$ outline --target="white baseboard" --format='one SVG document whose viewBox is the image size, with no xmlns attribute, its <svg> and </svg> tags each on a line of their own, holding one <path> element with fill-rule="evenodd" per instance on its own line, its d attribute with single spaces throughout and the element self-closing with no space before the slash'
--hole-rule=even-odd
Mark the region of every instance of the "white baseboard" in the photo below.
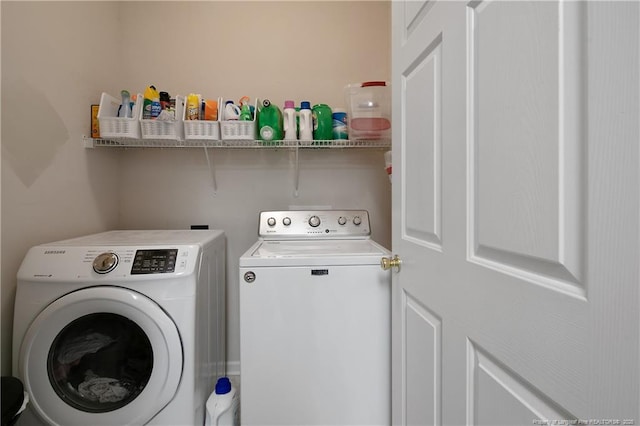
<svg viewBox="0 0 640 426">
<path fill-rule="evenodd" d="M 240 361 L 228 361 L 227 364 L 227 375 L 230 376 L 239 376 L 240 374 Z"/>
</svg>

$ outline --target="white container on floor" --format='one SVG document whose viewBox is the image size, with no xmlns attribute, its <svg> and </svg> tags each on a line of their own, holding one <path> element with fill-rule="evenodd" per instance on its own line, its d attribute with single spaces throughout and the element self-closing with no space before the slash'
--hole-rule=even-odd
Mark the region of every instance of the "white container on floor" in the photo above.
<svg viewBox="0 0 640 426">
<path fill-rule="evenodd" d="M 205 426 L 239 426 L 239 394 L 228 377 L 220 377 L 217 382 L 214 391 L 206 402 L 206 413 Z"/>
</svg>

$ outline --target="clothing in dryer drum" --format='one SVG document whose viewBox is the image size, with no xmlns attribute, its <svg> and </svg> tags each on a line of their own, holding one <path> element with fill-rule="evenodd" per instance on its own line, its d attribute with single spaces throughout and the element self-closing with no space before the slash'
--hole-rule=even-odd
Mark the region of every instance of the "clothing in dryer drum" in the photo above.
<svg viewBox="0 0 640 426">
<path fill-rule="evenodd" d="M 148 337 L 136 323 L 125 317 L 112 313 L 94 313 L 77 319 L 64 328 L 56 338 L 49 352 L 47 366 L 50 383 L 57 394 L 70 405 L 80 410 L 90 412 L 105 412 L 120 408 L 136 398 L 145 387 L 150 377 L 153 366 L 153 351 Z"/>
</svg>

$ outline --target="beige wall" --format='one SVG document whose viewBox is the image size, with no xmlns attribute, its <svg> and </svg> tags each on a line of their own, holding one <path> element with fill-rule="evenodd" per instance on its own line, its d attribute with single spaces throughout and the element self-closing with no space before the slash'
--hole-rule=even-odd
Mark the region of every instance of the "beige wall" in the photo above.
<svg viewBox="0 0 640 426">
<path fill-rule="evenodd" d="M 100 12 L 108 10 L 102 33 L 109 34 L 107 42 L 118 59 L 107 65 L 109 76 L 87 70 L 91 50 L 76 50 L 70 61 L 84 63 L 80 81 L 99 78 L 77 112 L 61 113 L 65 120 L 78 120 L 81 126 L 88 115 L 85 106 L 97 102 L 101 91 L 117 94 L 122 87 L 140 93 L 149 83 L 174 95 L 198 92 L 208 97 L 220 96 L 237 100 L 244 95 L 268 99 L 281 106 L 285 99 L 302 100 L 344 107 L 343 86 L 350 82 L 390 79 L 390 2 L 120 2 L 107 4 L 80 3 L 92 11 L 74 12 L 75 20 L 87 21 L 76 16 L 83 12 L 95 21 Z M 76 155 L 83 157 L 72 163 L 87 171 L 81 181 L 103 181 L 107 188 L 90 188 L 85 196 L 79 191 L 69 197 L 77 210 L 95 209 L 103 201 L 110 215 L 108 221 L 93 220 L 95 227 L 118 227 L 123 229 L 188 228 L 190 224 L 208 224 L 211 227 L 226 230 L 228 250 L 229 361 L 238 361 L 238 258 L 255 240 L 258 211 L 266 209 L 286 209 L 292 206 L 330 206 L 334 208 L 365 208 L 371 212 L 375 240 L 390 246 L 390 185 L 384 171 L 383 151 L 368 150 L 301 150 L 299 196 L 294 196 L 295 156 L 286 150 L 209 150 L 218 188 L 214 193 L 211 175 L 203 149 L 130 149 L 117 152 L 105 148 L 82 150 L 79 136 L 66 145 L 72 145 Z M 23 196 L 30 188 L 19 188 L 5 196 L 5 143 L 3 126 L 3 336 L 11 329 L 5 325 L 5 311 L 10 310 L 15 285 L 14 275 L 27 246 L 57 237 L 56 227 L 44 223 L 16 250 L 17 231 L 5 243 L 5 228 L 21 227 L 26 218 L 8 214 L 6 205 Z M 68 164 L 49 167 L 68 180 L 76 180 Z M 3 1 L 2 60 L 3 60 L 3 107 L 4 107 L 5 7 Z M 29 13 L 47 15 L 36 8 L 13 7 L 25 20 Z M 54 223 L 66 222 L 71 211 L 57 212 L 51 208 Z M 30 203 L 32 211 L 50 209 L 46 201 Z M 68 226 L 67 234 L 83 234 L 88 228 Z M 70 200 L 57 200 L 53 193 L 45 199 L 57 205 L 70 204 Z M 14 260 L 5 273 L 5 258 L 9 254 Z M 63 71 L 49 78 L 53 82 L 64 79 Z M 8 350 L 3 337 L 3 359 Z M 34 145 L 51 144 L 39 139 Z M 47 93 L 53 89 L 49 85 L 42 88 Z M 5 289 L 11 299 L 5 301 Z M 64 188 L 58 181 L 56 190 Z"/>
<path fill-rule="evenodd" d="M 105 84 L 112 86 L 119 79 L 121 54 L 113 34 L 118 27 L 118 8 L 116 3 L 46 2 L 16 2 L 2 1 L 0 5 L 1 19 L 2 102 L 1 131 L 2 153 L 1 294 L 1 341 L 2 375 L 10 374 L 12 321 L 17 269 L 28 248 L 39 243 L 109 229 L 118 224 L 118 154 L 111 152 L 94 152 L 83 148 L 82 137 L 89 130 L 89 105 L 98 99 L 97 95 Z"/>
</svg>

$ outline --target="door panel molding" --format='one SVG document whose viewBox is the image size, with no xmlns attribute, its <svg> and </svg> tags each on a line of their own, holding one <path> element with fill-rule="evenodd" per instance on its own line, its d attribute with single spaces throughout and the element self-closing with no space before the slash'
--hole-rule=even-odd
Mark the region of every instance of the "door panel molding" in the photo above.
<svg viewBox="0 0 640 426">
<path fill-rule="evenodd" d="M 425 0 L 427 1 L 419 2 L 413 1 L 404 3 L 404 24 L 405 22 L 404 34 L 405 40 L 411 37 L 413 32 L 420 24 L 433 6 L 436 0 Z"/>
<path fill-rule="evenodd" d="M 467 71 L 468 83 L 467 124 L 468 192 L 467 197 L 468 261 L 567 294 L 586 300 L 585 263 L 587 249 L 584 235 L 586 224 L 585 195 L 587 191 L 585 175 L 587 131 L 586 108 L 586 73 L 584 67 L 586 44 L 585 5 L 579 2 L 498 2 L 485 0 L 471 3 L 467 8 Z"/>
<path fill-rule="evenodd" d="M 542 425 L 546 421 L 557 421 L 560 425 L 564 421 L 576 420 L 576 417 L 558 405 L 551 399 L 491 355 L 471 339 L 467 338 L 467 425 L 486 424 L 514 424 L 515 419 L 520 419 L 522 424 L 532 424 L 532 418 L 540 420 Z"/>
<path fill-rule="evenodd" d="M 441 424 L 441 407 L 442 393 L 441 388 L 442 354 L 442 321 L 440 317 L 425 306 L 409 293 L 404 291 L 402 308 L 403 350 L 404 365 L 403 372 L 403 390 L 407 398 L 402 412 L 403 424 Z"/>
<path fill-rule="evenodd" d="M 442 252 L 442 154 L 441 121 L 442 78 L 441 73 L 442 43 L 441 32 L 427 46 L 423 51 L 402 74 L 402 87 L 401 92 L 404 123 L 415 123 L 412 127 L 403 127 L 403 162 L 402 171 L 404 175 L 402 191 L 402 201 L 405 206 L 404 211 L 408 213 L 403 216 L 403 238 L 417 244 Z M 420 179 L 406 179 L 407 174 L 417 175 Z"/>
</svg>

